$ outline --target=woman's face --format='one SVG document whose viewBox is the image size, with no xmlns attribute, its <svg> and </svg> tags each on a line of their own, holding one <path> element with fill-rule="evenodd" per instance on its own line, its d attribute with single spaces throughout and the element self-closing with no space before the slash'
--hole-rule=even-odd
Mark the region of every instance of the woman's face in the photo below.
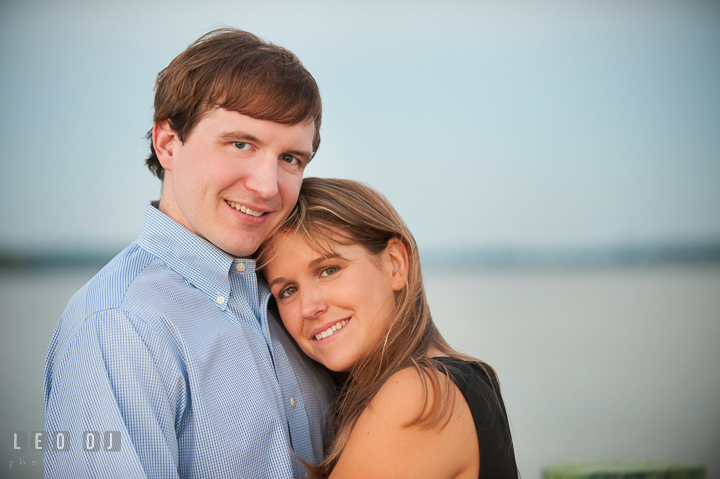
<svg viewBox="0 0 720 479">
<path fill-rule="evenodd" d="M 281 233 L 274 241 L 276 256 L 263 270 L 286 328 L 307 355 L 334 371 L 347 371 L 386 334 L 395 309 L 394 292 L 403 288 L 407 278 L 407 255 L 404 245 L 398 240 L 391 240 L 386 250 L 374 257 L 361 245 L 326 244 L 334 254 L 325 256 L 311 248 L 300 238 Z"/>
</svg>

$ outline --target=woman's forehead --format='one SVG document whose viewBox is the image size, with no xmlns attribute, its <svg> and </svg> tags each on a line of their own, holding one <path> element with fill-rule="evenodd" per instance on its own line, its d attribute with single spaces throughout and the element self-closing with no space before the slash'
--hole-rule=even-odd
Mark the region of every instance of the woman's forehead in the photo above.
<svg viewBox="0 0 720 479">
<path fill-rule="evenodd" d="M 273 239 L 273 248 L 275 253 L 278 254 L 282 248 L 302 242 L 319 255 L 325 257 L 331 257 L 338 256 L 337 249 L 338 246 L 346 246 L 358 243 L 340 231 L 323 227 L 317 227 L 313 228 L 305 228 L 295 231 L 279 231 Z"/>
</svg>

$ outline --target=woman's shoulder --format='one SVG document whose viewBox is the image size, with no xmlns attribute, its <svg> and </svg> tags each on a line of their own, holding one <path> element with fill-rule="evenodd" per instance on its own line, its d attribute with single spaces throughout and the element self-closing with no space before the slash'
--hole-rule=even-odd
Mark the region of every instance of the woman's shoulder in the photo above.
<svg viewBox="0 0 720 479">
<path fill-rule="evenodd" d="M 472 359 L 466 359 L 455 357 L 442 356 L 431 358 L 441 372 L 446 373 L 463 394 L 468 401 L 475 397 L 481 396 L 488 400 L 502 406 L 503 410 L 502 400 L 499 382 L 497 375 L 493 368 L 489 365 L 481 361 Z"/>
<path fill-rule="evenodd" d="M 456 386 L 452 383 L 442 386 L 440 382 L 431 380 L 426 376 L 424 382 L 417 368 L 409 367 L 396 372 L 385 383 L 358 419 L 332 477 L 398 477 L 477 478 L 479 455 L 477 435 L 470 409 L 460 394 L 454 394 Z M 436 397 L 434 391 L 438 387 L 452 387 L 451 396 L 455 399 L 447 404 L 442 421 L 416 421 L 428 407 L 432 407 Z"/>
<path fill-rule="evenodd" d="M 479 439 L 481 449 L 480 453 L 483 473 L 480 477 L 505 478 L 518 478 L 517 469 L 508 417 L 496 373 L 489 365 L 477 360 L 468 360 L 452 357 L 437 357 L 433 359 L 443 366 L 464 397 L 471 411 Z"/>
<path fill-rule="evenodd" d="M 427 396 L 432 400 L 433 384 L 423 380 L 417 368 L 407 367 L 393 374 L 383 385 L 370 403 L 368 409 L 386 410 L 396 413 L 393 417 L 399 422 L 410 422 L 421 413 L 425 404 L 425 390 L 429 387 Z"/>
<path fill-rule="evenodd" d="M 476 378 L 483 381 L 488 384 L 491 388 L 498 389 L 498 378 L 493 368 L 488 364 L 479 360 L 471 358 L 463 358 L 451 356 L 437 356 L 432 358 L 433 361 L 440 364 L 446 368 L 455 382 L 458 380 L 468 380 L 471 378 Z"/>
</svg>

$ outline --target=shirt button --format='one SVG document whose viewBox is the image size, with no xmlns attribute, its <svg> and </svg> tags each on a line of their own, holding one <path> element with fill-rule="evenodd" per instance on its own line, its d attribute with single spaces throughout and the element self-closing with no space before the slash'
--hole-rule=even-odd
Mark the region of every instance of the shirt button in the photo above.
<svg viewBox="0 0 720 479">
<path fill-rule="evenodd" d="M 226 299 L 222 296 L 218 296 L 216 300 L 217 304 L 221 305 L 224 304 L 225 300 Z"/>
<path fill-rule="evenodd" d="M 292 398 L 291 398 L 290 402 L 292 407 L 295 408 L 296 406 L 296 401 L 294 397 Z"/>
<path fill-rule="evenodd" d="M 245 271 L 246 267 L 247 266 L 243 263 L 239 263 L 236 265 L 236 269 L 238 272 L 242 272 Z"/>
</svg>

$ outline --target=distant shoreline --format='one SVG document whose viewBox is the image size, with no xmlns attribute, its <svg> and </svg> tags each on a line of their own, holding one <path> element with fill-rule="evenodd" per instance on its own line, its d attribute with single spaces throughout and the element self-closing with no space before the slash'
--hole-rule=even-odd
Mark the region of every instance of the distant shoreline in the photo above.
<svg viewBox="0 0 720 479">
<path fill-rule="evenodd" d="M 636 266 L 647 265 L 720 263 L 720 241 L 716 243 L 688 244 L 667 244 L 648 246 L 629 245 L 606 247 L 564 248 L 421 248 L 420 253 L 424 270 L 453 270 L 547 268 L 601 268 L 619 266 Z M 13 250 L 0 248 L 0 270 L 74 269 L 95 267 L 99 268 L 111 260 L 119 251 L 67 251 L 37 252 Z"/>
<path fill-rule="evenodd" d="M 5 270 L 58 269 L 77 269 L 95 267 L 100 268 L 111 260 L 119 251 L 105 251 L 85 252 L 65 251 L 43 252 L 30 252 L 4 251 L 0 248 L 0 271 Z"/>
<path fill-rule="evenodd" d="M 425 251 L 421 250 L 423 269 L 432 270 L 452 270 L 548 268 L 605 268 L 610 267 L 677 264 L 697 264 L 720 263 L 720 242 L 707 244 L 669 244 L 649 246 L 626 245 L 609 247 L 541 248 L 478 248 L 452 249 L 444 252 L 438 249 Z"/>
</svg>

